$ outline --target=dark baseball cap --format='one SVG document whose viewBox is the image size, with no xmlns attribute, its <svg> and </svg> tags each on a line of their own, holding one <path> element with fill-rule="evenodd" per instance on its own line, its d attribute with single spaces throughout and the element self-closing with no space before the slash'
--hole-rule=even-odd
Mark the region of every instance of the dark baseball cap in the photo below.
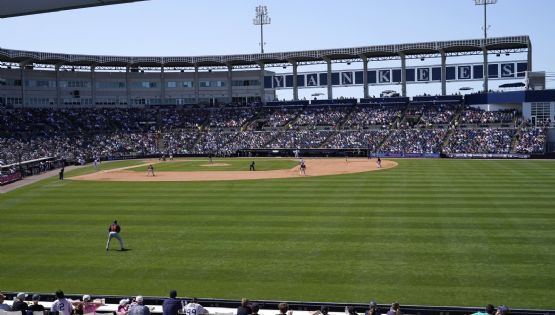
<svg viewBox="0 0 555 315">
<path fill-rule="evenodd" d="M 32 296 L 32 300 L 35 301 L 39 301 L 41 297 L 39 294 L 35 294 Z"/>
</svg>

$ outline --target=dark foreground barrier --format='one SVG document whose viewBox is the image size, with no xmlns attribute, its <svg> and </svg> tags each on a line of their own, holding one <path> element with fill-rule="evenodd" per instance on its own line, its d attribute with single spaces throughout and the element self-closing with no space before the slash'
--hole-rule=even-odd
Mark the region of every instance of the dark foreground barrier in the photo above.
<svg viewBox="0 0 555 315">
<path fill-rule="evenodd" d="M 346 306 L 354 306 L 358 314 L 363 314 L 368 307 L 368 304 L 354 303 L 337 303 L 315 302 L 291 301 L 257 300 L 251 300 L 251 302 L 257 302 L 261 309 L 275 309 L 278 314 L 278 303 L 285 302 L 289 303 L 289 309 L 295 311 L 310 311 L 319 310 L 322 305 L 328 306 L 330 312 L 344 312 Z M 404 315 L 467 315 L 483 310 L 485 306 L 473 307 L 443 306 L 401 305 L 401 310 Z M 235 310 L 240 304 L 239 300 L 199 298 L 199 303 L 208 308 L 213 307 L 227 308 Z M 535 309 L 510 309 L 511 315 L 542 315 L 555 314 L 555 310 Z M 92 298 L 104 298 L 107 304 L 118 304 L 121 299 L 126 298 L 134 298 L 127 296 L 101 295 L 93 295 Z M 162 305 L 163 301 L 168 297 L 152 296 L 144 296 L 144 304 L 151 306 Z M 41 301 L 55 301 L 55 295 L 46 293 L 37 293 L 41 295 Z M 380 313 L 387 313 L 390 306 L 389 304 L 378 304 Z M 80 300 L 84 294 L 66 294 L 66 297 L 75 300 Z M 7 297 L 8 300 L 14 299 L 16 292 L 3 292 Z M 178 297 L 182 299 L 190 301 L 191 297 Z M 35 293 L 26 292 L 30 297 Z M 510 301 L 507 303 L 510 308 Z"/>
</svg>

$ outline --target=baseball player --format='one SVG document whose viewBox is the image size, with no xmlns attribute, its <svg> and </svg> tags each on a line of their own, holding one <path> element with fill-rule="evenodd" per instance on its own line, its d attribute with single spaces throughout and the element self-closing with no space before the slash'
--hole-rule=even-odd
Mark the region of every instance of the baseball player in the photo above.
<svg viewBox="0 0 555 315">
<path fill-rule="evenodd" d="M 120 250 L 123 251 L 125 250 L 124 247 L 123 241 L 119 234 L 119 233 L 121 229 L 119 225 L 115 219 L 112 224 L 109 226 L 108 231 L 109 233 L 107 242 L 106 247 L 106 251 L 110 250 L 109 249 L 110 243 L 112 238 L 116 238 L 119 241 L 120 245 Z"/>
<path fill-rule="evenodd" d="M 150 163 L 147 169 L 147 176 L 151 175 L 154 176 L 155 176 L 154 171 L 153 165 L 151 164 Z"/>
<path fill-rule="evenodd" d="M 381 160 L 378 156 L 377 162 L 376 160 L 376 164 L 377 168 L 381 168 L 382 167 L 381 164 Z"/>
<path fill-rule="evenodd" d="M 299 164 L 300 162 L 300 175 L 302 175 L 306 176 L 306 165 L 304 159 L 301 158 Z"/>
</svg>

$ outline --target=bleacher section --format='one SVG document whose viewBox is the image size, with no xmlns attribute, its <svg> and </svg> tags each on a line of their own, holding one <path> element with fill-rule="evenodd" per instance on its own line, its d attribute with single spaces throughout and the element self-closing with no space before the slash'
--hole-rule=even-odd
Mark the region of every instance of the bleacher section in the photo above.
<svg viewBox="0 0 555 315">
<path fill-rule="evenodd" d="M 236 156 L 241 150 L 306 149 L 363 150 L 367 153 L 403 154 L 449 154 L 453 153 L 504 154 L 509 153 L 544 154 L 548 135 L 543 127 L 537 128 L 522 122 L 521 114 L 515 110 L 488 111 L 462 104 L 460 96 L 444 97 L 414 97 L 413 103 L 407 98 L 380 98 L 362 99 L 358 104 L 354 100 L 274 102 L 268 106 L 224 106 L 213 108 L 174 107 L 148 108 L 121 108 L 35 109 L 29 108 L 3 109 L 0 121 L 0 160 L 3 165 L 46 157 L 55 157 L 74 162 L 80 159 L 90 160 L 96 157 L 113 158 L 140 156 L 155 156 L 163 154 Z"/>
</svg>

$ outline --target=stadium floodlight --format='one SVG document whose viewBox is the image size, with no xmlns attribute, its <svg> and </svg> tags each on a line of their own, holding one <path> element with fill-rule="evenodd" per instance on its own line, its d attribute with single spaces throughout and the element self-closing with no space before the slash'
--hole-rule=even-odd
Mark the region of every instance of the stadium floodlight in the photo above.
<svg viewBox="0 0 555 315">
<path fill-rule="evenodd" d="M 488 80 L 489 74 L 488 74 L 487 51 L 487 31 L 490 26 L 487 23 L 487 6 L 489 5 L 493 5 L 497 3 L 497 0 L 474 0 L 476 5 L 480 5 L 484 7 L 484 24 L 483 28 L 484 34 L 484 77 L 483 89 L 485 93 L 489 90 L 488 85 Z"/>
<path fill-rule="evenodd" d="M 260 38 L 261 53 L 264 53 L 264 47 L 265 43 L 263 39 L 263 26 L 271 24 L 271 18 L 269 17 L 267 7 L 261 5 L 255 8 L 256 15 L 254 19 L 253 20 L 253 24 L 256 25 L 260 25 L 260 32 L 261 40 Z"/>
<path fill-rule="evenodd" d="M 487 30 L 489 27 L 487 24 L 487 7 L 488 5 L 492 5 L 497 3 L 497 0 L 474 0 L 476 5 L 480 5 L 484 7 L 484 28 L 483 26 L 484 34 L 484 39 L 487 39 Z"/>
</svg>

